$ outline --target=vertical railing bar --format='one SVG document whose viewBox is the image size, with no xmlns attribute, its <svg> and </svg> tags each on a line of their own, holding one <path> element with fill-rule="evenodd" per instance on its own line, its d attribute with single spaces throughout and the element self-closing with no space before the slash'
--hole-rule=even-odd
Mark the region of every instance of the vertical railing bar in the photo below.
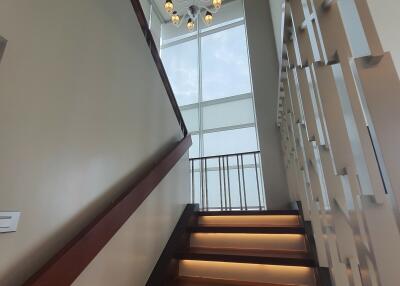
<svg viewBox="0 0 400 286">
<path fill-rule="evenodd" d="M 203 182 L 204 184 L 203 179 L 203 159 L 200 159 L 200 205 L 202 210 L 204 210 L 204 197 Z"/>
<path fill-rule="evenodd" d="M 236 155 L 237 167 L 238 177 L 239 187 L 239 191 L 240 205 L 240 209 L 243 210 L 242 196 L 241 193 L 241 182 L 240 177 L 239 162 L 239 155 Z"/>
<path fill-rule="evenodd" d="M 205 160 L 205 192 L 206 204 L 206 208 L 208 212 L 209 203 L 208 196 L 208 174 L 207 161 L 207 157 Z"/>
<path fill-rule="evenodd" d="M 223 173 L 223 177 L 224 193 L 225 209 L 226 211 L 227 209 L 227 201 L 226 186 L 225 170 L 225 165 L 224 156 L 221 156 L 222 160 L 223 170 L 222 169 Z"/>
<path fill-rule="evenodd" d="M 244 199 L 245 207 L 246 212 L 248 208 L 247 207 L 247 198 L 246 191 L 245 182 L 244 167 L 243 154 L 239 155 L 241 156 L 242 170 L 243 187 Z"/>
<path fill-rule="evenodd" d="M 266 200 L 266 196 L 264 186 L 264 179 L 262 171 L 261 160 L 261 154 L 259 153 L 257 154 L 259 159 L 260 165 L 259 171 L 261 184 L 262 191 L 263 205 L 263 209 L 267 209 Z"/>
<path fill-rule="evenodd" d="M 265 196 L 266 196 L 264 186 L 264 178 L 262 170 L 261 161 L 261 153 L 258 153 L 258 160 L 260 163 L 260 175 L 261 189 L 261 193 L 263 201 L 263 209 L 267 210 L 267 200 Z"/>
<path fill-rule="evenodd" d="M 231 193 L 230 183 L 230 179 L 229 162 L 229 156 L 226 156 L 227 166 L 227 172 L 228 186 L 229 202 L 229 209 L 232 210 Z"/>
<path fill-rule="evenodd" d="M 260 189 L 258 173 L 257 160 L 256 153 L 252 154 L 254 155 L 255 169 L 256 176 L 257 188 L 259 204 L 260 211 L 261 209 L 261 202 Z"/>
<path fill-rule="evenodd" d="M 222 158 L 218 157 L 219 174 L 220 192 L 220 202 L 221 212 L 223 209 L 223 205 L 222 190 L 222 185 L 221 170 L 221 159 Z"/>
<path fill-rule="evenodd" d="M 191 171 L 192 185 L 192 204 L 196 203 L 195 202 L 195 190 L 194 175 L 194 163 L 195 159 L 194 161 L 193 159 L 189 161 L 191 161 L 191 165 L 192 171 L 191 169 L 192 173 Z"/>
</svg>

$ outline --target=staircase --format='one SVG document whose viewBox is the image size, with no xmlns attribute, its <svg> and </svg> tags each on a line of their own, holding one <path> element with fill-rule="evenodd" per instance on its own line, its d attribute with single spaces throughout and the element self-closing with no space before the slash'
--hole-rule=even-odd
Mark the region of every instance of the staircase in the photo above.
<svg viewBox="0 0 400 286">
<path fill-rule="evenodd" d="M 179 244 L 173 252 L 169 251 L 172 256 L 173 268 L 171 273 L 171 263 L 168 267 L 170 272 L 164 276 L 169 278 L 160 278 L 160 260 L 147 285 L 201 286 L 210 285 L 232 285 L 277 286 L 300 285 L 309 286 L 330 285 L 329 282 L 324 281 L 316 259 L 312 240 L 308 234 L 307 228 L 297 210 L 285 210 L 287 211 L 205 212 L 195 211 L 185 226 L 176 227 L 181 230 Z M 176 240 L 177 233 L 175 232 L 168 243 L 167 248 L 172 244 L 174 235 Z M 157 275 L 159 279 L 154 279 Z"/>
</svg>

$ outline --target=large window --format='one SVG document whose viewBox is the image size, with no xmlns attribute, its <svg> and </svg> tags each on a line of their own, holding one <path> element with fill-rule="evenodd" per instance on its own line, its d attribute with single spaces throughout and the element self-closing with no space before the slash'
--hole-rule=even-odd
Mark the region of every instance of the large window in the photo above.
<svg viewBox="0 0 400 286">
<path fill-rule="evenodd" d="M 190 151 L 190 158 L 254 151 L 259 150 L 255 124 L 254 104 L 251 84 L 245 24 L 243 14 L 243 0 L 237 0 L 225 4 L 219 13 L 214 16 L 215 22 L 211 27 L 205 27 L 201 20 L 197 22 L 197 31 L 189 33 L 184 27 L 177 28 L 170 23 L 162 24 L 162 33 L 161 56 L 182 113 L 194 143 Z"/>
<path fill-rule="evenodd" d="M 161 50 L 161 56 L 163 59 L 164 66 L 166 70 L 179 105 L 182 106 L 198 102 L 199 80 L 199 72 L 198 68 L 199 64 L 198 59 L 198 44 L 196 39 L 191 39 L 193 40 L 186 41 L 179 44 L 170 46 Z"/>
<path fill-rule="evenodd" d="M 202 89 L 204 101 L 233 96 L 251 92 L 250 77 L 249 71 L 247 49 L 244 24 L 243 24 L 207 35 L 201 38 L 202 79 Z"/>
</svg>

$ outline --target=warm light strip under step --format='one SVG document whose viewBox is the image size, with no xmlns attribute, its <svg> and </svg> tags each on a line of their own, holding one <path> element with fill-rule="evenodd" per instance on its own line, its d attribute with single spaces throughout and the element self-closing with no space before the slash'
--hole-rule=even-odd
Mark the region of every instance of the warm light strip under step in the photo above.
<svg viewBox="0 0 400 286">
<path fill-rule="evenodd" d="M 176 285 L 183 286 L 189 285 L 204 286 L 216 285 L 223 286 L 277 286 L 297 286 L 299 285 L 291 284 L 287 284 L 265 283 L 261 283 L 245 281 L 240 281 L 221 279 L 202 278 L 198 277 L 183 277 L 181 276 L 178 281 L 182 284 L 178 284 Z"/>
<path fill-rule="evenodd" d="M 231 215 L 227 216 L 199 216 L 199 225 L 210 226 L 244 226 L 248 227 L 253 226 L 299 226 L 300 224 L 299 216 L 295 215 L 241 215 Z"/>
<path fill-rule="evenodd" d="M 313 268 L 298 266 L 285 266 L 261 264 L 239 263 L 210 261 L 188 260 L 181 260 L 179 266 L 179 275 L 187 277 L 196 277 L 222 279 L 230 280 L 245 281 L 263 283 L 289 284 L 313 286 L 316 285 Z"/>
</svg>

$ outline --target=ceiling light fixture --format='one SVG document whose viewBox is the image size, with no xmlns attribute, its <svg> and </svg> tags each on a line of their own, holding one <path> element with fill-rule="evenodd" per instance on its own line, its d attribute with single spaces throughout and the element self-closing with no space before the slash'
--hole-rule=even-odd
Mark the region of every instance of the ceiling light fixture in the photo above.
<svg viewBox="0 0 400 286">
<path fill-rule="evenodd" d="M 222 5 L 222 0 L 194 0 L 187 4 L 184 2 L 178 2 L 174 4 L 173 1 L 177 0 L 166 0 L 164 6 L 167 13 L 171 14 L 171 21 L 175 26 L 180 27 L 181 23 L 186 21 L 186 25 L 189 31 L 194 30 L 196 22 L 200 15 L 205 25 L 211 25 L 214 17 L 214 14 L 218 12 Z"/>
</svg>

